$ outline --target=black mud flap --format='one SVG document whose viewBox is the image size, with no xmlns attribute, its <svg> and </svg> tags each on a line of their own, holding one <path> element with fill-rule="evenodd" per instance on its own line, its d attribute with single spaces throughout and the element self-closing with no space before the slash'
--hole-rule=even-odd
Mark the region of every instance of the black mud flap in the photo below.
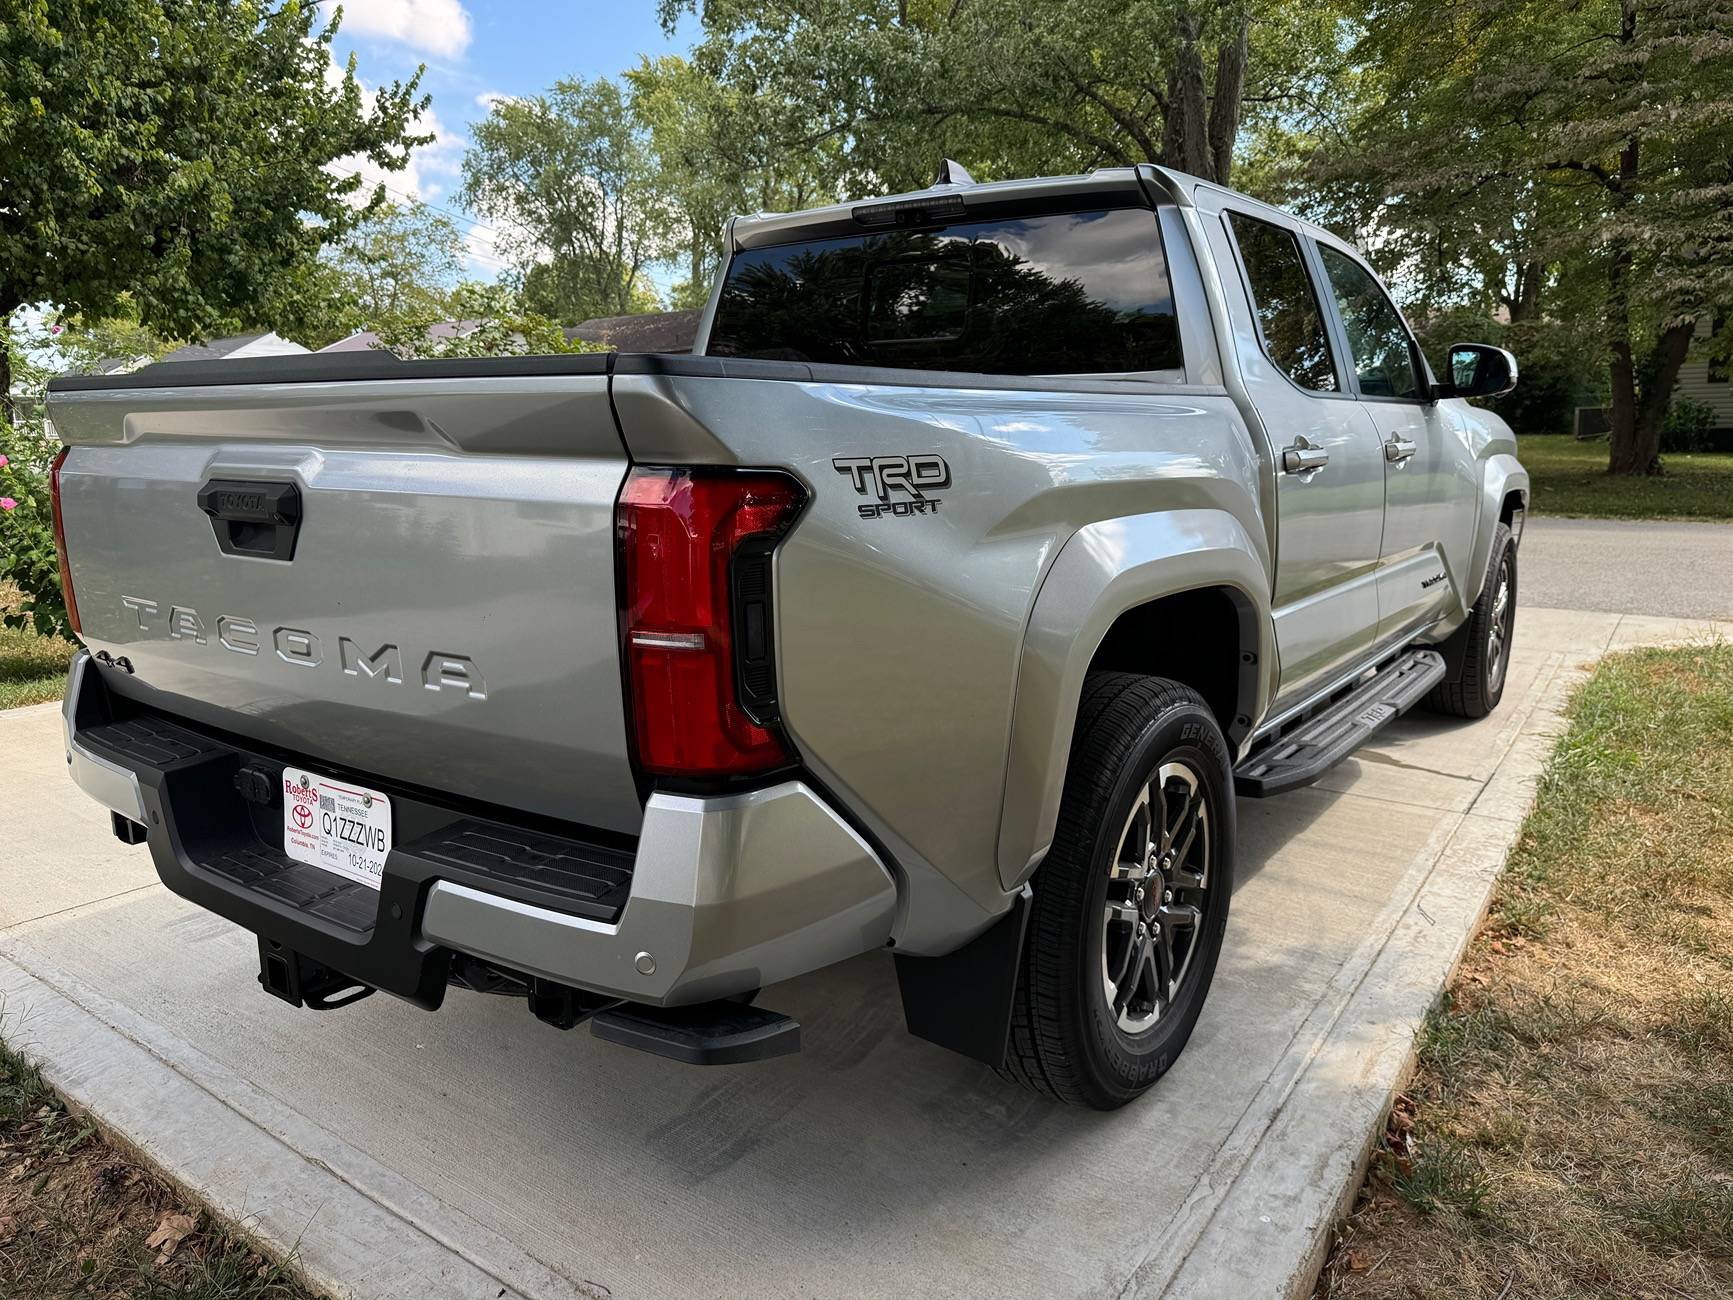
<svg viewBox="0 0 1733 1300">
<path fill-rule="evenodd" d="M 1033 893 L 1026 884 L 1004 917 L 960 949 L 941 957 L 916 957 L 898 953 L 895 963 L 909 1033 L 998 1069 L 1003 1066 L 1007 1049 L 1012 1011 Z"/>
</svg>

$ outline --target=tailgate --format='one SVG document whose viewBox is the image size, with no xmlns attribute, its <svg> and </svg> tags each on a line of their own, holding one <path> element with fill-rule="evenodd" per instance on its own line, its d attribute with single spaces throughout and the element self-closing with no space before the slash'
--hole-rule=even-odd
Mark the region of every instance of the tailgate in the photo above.
<svg viewBox="0 0 1733 1300">
<path fill-rule="evenodd" d="M 134 673 L 106 673 L 116 692 L 217 728 L 382 779 L 632 833 L 642 816 L 627 748 L 616 612 L 613 507 L 627 464 L 608 401 L 607 357 L 562 358 L 559 372 L 510 374 L 492 363 L 464 366 L 459 375 L 345 381 L 163 385 L 161 368 L 150 386 L 51 393 L 49 413 L 70 451 L 61 476 L 67 551 L 86 644 L 128 660 Z"/>
</svg>

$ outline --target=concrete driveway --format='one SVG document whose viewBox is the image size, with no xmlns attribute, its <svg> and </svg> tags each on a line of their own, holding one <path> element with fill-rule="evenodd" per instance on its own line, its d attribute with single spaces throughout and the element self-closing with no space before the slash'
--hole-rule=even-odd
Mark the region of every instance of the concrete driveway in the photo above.
<svg viewBox="0 0 1733 1300">
<path fill-rule="evenodd" d="M 436 1016 L 381 997 L 327 1016 L 292 1010 L 257 989 L 254 939 L 167 893 L 142 851 L 117 844 L 102 813 L 67 782 L 53 706 L 0 714 L 0 979 L 7 1036 L 45 1060 L 51 1080 L 217 1207 L 296 1256 L 315 1283 L 365 1297 L 1004 1296 L 1285 1296 L 1303 1292 L 1411 1050 L 1412 1033 L 1465 944 L 1516 831 L 1579 669 L 1612 646 L 1706 631 L 1666 620 L 1523 609 L 1504 707 L 1476 725 L 1414 715 L 1312 788 L 1242 806 L 1242 860 L 1223 966 L 1189 1051 L 1150 1097 L 1111 1116 L 1073 1111 L 1028 1097 L 983 1069 L 905 1035 L 889 957 L 875 955 L 764 992 L 763 1002 L 802 1019 L 801 1055 L 730 1071 L 687 1068 L 540 1025 L 517 1003 L 455 992 Z"/>
</svg>

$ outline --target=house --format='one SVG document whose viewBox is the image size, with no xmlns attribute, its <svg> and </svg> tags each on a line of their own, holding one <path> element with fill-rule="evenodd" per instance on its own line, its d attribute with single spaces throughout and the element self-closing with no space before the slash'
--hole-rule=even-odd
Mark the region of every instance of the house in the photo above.
<svg viewBox="0 0 1733 1300">
<path fill-rule="evenodd" d="M 102 376 L 128 373 L 152 363 L 153 359 L 149 354 L 142 353 L 131 356 L 105 357 L 90 367 L 89 373 Z"/>
<path fill-rule="evenodd" d="M 281 337 L 273 331 L 257 331 L 181 346 L 160 359 L 165 362 L 205 361 L 307 353 L 310 349 Z"/>
<path fill-rule="evenodd" d="M 336 353 L 375 350 L 384 346 L 378 334 L 372 331 L 359 331 L 317 350 L 322 353 Z M 479 320 L 437 321 L 426 328 L 425 335 L 430 343 L 446 339 L 462 337 L 474 332 L 483 322 Z"/>
<path fill-rule="evenodd" d="M 662 353 L 684 354 L 692 352 L 701 314 L 700 310 L 682 310 L 590 319 L 563 330 L 567 340 L 578 339 L 626 353 Z"/>
<path fill-rule="evenodd" d="M 1699 317 L 1692 353 L 1681 367 L 1674 391 L 1674 400 L 1687 399 L 1708 407 L 1714 412 L 1713 429 L 1721 436 L 1717 442 L 1726 442 L 1726 435 L 1733 435 L 1733 384 L 1730 380 L 1730 365 L 1726 356 L 1716 361 L 1704 355 L 1705 346 L 1717 333 L 1733 328 L 1733 319 Z"/>
</svg>

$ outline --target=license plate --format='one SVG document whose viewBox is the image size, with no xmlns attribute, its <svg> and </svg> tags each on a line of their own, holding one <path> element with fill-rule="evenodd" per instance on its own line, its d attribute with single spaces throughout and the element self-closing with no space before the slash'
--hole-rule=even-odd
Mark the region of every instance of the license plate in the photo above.
<svg viewBox="0 0 1733 1300">
<path fill-rule="evenodd" d="M 391 803 L 385 795 L 347 782 L 336 781 L 302 769 L 288 768 L 283 773 L 284 819 L 284 852 L 291 858 L 326 870 L 377 890 L 381 887 L 382 871 L 392 843 Z"/>
</svg>

